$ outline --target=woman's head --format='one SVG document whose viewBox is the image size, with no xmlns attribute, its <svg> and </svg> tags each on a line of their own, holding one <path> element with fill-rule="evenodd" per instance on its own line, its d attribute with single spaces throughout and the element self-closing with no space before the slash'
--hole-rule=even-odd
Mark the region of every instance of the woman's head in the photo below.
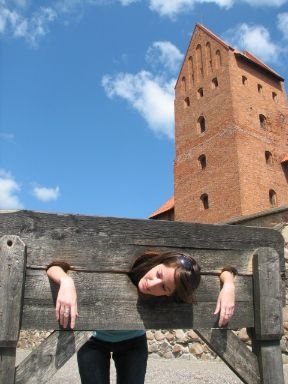
<svg viewBox="0 0 288 384">
<path fill-rule="evenodd" d="M 140 292 L 144 294 L 148 294 L 156 296 L 173 296 L 177 299 L 188 303 L 192 303 L 196 302 L 194 293 L 200 282 L 200 268 L 196 261 L 191 256 L 176 252 L 161 252 L 149 251 L 138 257 L 133 266 L 130 273 L 130 276 L 133 282 L 137 285 Z"/>
</svg>

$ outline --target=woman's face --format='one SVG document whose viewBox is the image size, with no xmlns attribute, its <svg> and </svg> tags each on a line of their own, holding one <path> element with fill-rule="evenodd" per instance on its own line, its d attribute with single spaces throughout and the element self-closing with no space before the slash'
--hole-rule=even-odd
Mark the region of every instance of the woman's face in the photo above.
<svg viewBox="0 0 288 384">
<path fill-rule="evenodd" d="M 156 296 L 169 296 L 174 293 L 175 287 L 175 271 L 174 267 L 169 267 L 163 264 L 159 264 L 147 272 L 141 279 L 138 284 L 138 288 L 141 293 Z"/>
</svg>

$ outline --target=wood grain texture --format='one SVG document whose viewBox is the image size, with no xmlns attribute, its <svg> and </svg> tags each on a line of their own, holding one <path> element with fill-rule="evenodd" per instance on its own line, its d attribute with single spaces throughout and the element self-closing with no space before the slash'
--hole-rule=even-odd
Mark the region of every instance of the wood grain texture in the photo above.
<svg viewBox="0 0 288 384">
<path fill-rule="evenodd" d="M 270 248 L 259 248 L 255 253 L 253 260 L 254 301 L 255 319 L 255 332 L 257 340 L 280 340 L 283 334 L 282 301 L 282 284 L 280 272 L 279 256 L 276 251 Z"/>
<path fill-rule="evenodd" d="M 62 332 L 55 331 L 27 356 L 16 369 L 16 375 L 15 384 L 23 384 L 27 383 L 32 384 L 39 384 L 46 383 L 73 355 L 88 339 L 90 335 L 90 332 L 74 332 L 70 331 Z"/>
<path fill-rule="evenodd" d="M 272 371 L 281 370 L 282 365 L 279 358 L 280 312 L 282 304 L 281 277 L 285 275 L 284 251 L 284 240 L 279 233 L 271 229 L 161 221 L 43 213 L 27 211 L 0 212 L 0 236 L 6 236 L 12 237 L 28 251 L 18 255 L 22 261 L 15 268 L 15 274 L 22 262 L 24 266 L 18 277 L 13 275 L 12 283 L 2 285 L 2 276 L 10 273 L 11 264 L 5 253 L 5 266 L 0 269 L 0 294 L 0 316 L 2 321 L 5 306 L 13 307 L 6 295 L 12 288 L 20 298 L 23 282 L 23 268 L 26 272 L 21 329 L 61 329 L 55 319 L 54 307 L 58 289 L 47 277 L 45 269 L 48 264 L 56 259 L 65 261 L 74 267 L 73 275 L 78 293 L 79 317 L 76 323 L 77 331 L 100 329 L 169 329 L 186 328 L 196 329 L 208 343 L 245 382 L 255 384 L 260 382 L 272 384 L 268 378 Z M 197 293 L 198 304 L 194 306 L 175 302 L 170 298 L 141 297 L 127 275 L 135 259 L 147 249 L 170 250 L 192 254 L 201 266 L 202 281 Z M 257 340 L 258 372 L 254 357 L 238 343 L 229 331 L 198 331 L 204 329 L 217 328 L 218 318 L 213 315 L 220 286 L 218 274 L 228 264 L 239 270 L 236 279 L 236 312 L 229 325 L 231 329 L 257 326 Z M 34 382 L 40 383 L 55 372 L 55 368 L 65 360 L 65 349 L 71 355 L 77 343 L 70 339 L 81 333 L 62 332 L 53 334 L 17 371 L 17 383 Z M 18 338 L 19 324 L 14 326 L 6 321 L 2 334 L 2 347 L 14 345 Z M 8 372 L 13 372 L 11 362 L 14 357 L 10 354 L 2 366 Z M 274 375 L 278 384 L 282 384 L 281 372 Z M 270 357 L 270 368 L 264 367 Z M 274 309 L 268 314 L 267 307 Z M 261 249 L 255 254 L 255 249 L 266 247 Z M 271 281 L 271 275 L 278 276 Z"/>
<path fill-rule="evenodd" d="M 249 350 L 245 343 L 242 342 L 232 331 L 225 329 L 200 329 L 195 331 L 202 339 L 233 371 L 245 384 L 260 384 L 260 376 L 257 358 L 257 356 Z"/>
<path fill-rule="evenodd" d="M 151 220 L 143 220 L 74 215 L 40 213 L 29 211 L 20 211 L 0 213 L 0 234 L 14 234 L 20 236 L 27 246 L 27 267 L 44 267 L 57 258 L 65 259 L 78 270 L 104 271 L 103 270 L 127 271 L 139 253 L 148 248 L 172 249 L 191 252 L 197 259 L 203 268 L 203 272 L 220 271 L 223 266 L 232 261 L 240 273 L 251 273 L 252 253 L 258 247 L 272 247 L 279 253 L 283 272 L 285 268 L 283 253 L 284 240 L 278 232 L 264 228 L 250 228 L 241 226 L 213 225 Z M 244 259 L 237 263 L 239 256 L 244 254 Z"/>
<path fill-rule="evenodd" d="M 14 383 L 14 379 L 16 351 L 16 347 L 19 335 L 22 307 L 22 297 L 24 285 L 25 257 L 25 244 L 16 236 L 10 236 L 6 235 L 1 237 L 0 242 L 0 328 L 0 383 L 10 384 Z"/>
<path fill-rule="evenodd" d="M 213 314 L 220 289 L 219 277 L 206 275 L 202 276 L 202 282 L 197 292 L 198 305 L 192 305 L 181 303 L 175 303 L 170 297 L 140 297 L 136 288 L 131 282 L 128 276 L 122 273 L 102 273 L 72 272 L 78 294 L 78 304 L 79 315 L 76 325 L 76 330 L 111 329 L 123 329 L 123 325 L 128 329 L 182 328 L 213 327 L 217 326 L 218 317 Z M 48 278 L 45 271 L 28 269 L 26 276 L 22 325 L 22 329 L 28 328 L 45 329 L 60 329 L 55 319 L 55 302 L 58 290 L 58 286 L 52 283 Z M 246 325 L 253 326 L 254 322 L 252 294 L 252 276 L 238 276 L 235 281 L 237 292 L 236 312 L 229 326 L 233 328 Z"/>
</svg>

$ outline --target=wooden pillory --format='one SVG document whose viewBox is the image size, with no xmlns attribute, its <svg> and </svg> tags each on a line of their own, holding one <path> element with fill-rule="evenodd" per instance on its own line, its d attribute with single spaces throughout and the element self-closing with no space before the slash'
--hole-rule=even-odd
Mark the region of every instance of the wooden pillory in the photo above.
<svg viewBox="0 0 288 384">
<path fill-rule="evenodd" d="M 223 225 L 207 225 L 177 222 L 126 219 L 43 213 L 27 211 L 1 211 L 0 219 L 0 383 L 45 383 L 60 368 L 87 339 L 88 330 L 101 329 L 193 329 L 226 363 L 244 383 L 284 384 L 284 379 L 280 343 L 282 327 L 283 282 L 285 274 L 283 237 L 277 232 L 270 229 Z M 201 266 L 202 281 L 197 293 L 198 304 L 194 306 L 173 302 L 168 297 L 140 299 L 135 288 L 126 274 L 137 255 L 148 249 L 171 250 L 192 254 Z M 54 309 L 57 287 L 48 280 L 45 270 L 46 266 L 55 259 L 65 260 L 74 267 L 73 275 L 78 293 L 79 315 L 75 331 L 63 331 L 55 320 Z M 236 312 L 227 329 L 217 329 L 217 317 L 213 315 L 220 286 L 218 274 L 225 265 L 231 265 L 237 269 L 239 274 L 236 278 Z M 16 347 L 20 329 L 55 330 L 52 334 L 15 369 Z M 244 327 L 249 328 L 252 341 L 252 353 L 231 330 Z"/>
</svg>

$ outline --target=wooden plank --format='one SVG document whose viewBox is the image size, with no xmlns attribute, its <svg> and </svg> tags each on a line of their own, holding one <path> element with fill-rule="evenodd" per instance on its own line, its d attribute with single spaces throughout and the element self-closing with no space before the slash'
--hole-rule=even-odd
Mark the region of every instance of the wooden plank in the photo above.
<svg viewBox="0 0 288 384">
<path fill-rule="evenodd" d="M 255 253 L 253 260 L 254 299 L 255 317 L 255 325 L 252 334 L 253 351 L 257 354 L 261 379 L 261 383 L 266 384 L 284 384 L 284 377 L 282 360 L 280 344 L 280 340 L 283 333 L 282 306 L 282 286 L 281 281 L 279 256 L 275 250 L 270 248 L 260 248 Z"/>
<path fill-rule="evenodd" d="M 279 256 L 276 251 L 270 248 L 260 248 L 255 253 L 253 260 L 254 301 L 255 315 L 255 334 L 257 340 L 280 340 L 283 334 L 282 303 L 282 284 L 280 272 L 280 267 Z"/>
<path fill-rule="evenodd" d="M 18 339 L 20 326 L 22 305 L 22 296 L 24 284 L 25 258 L 25 246 L 19 237 L 5 235 L 0 240 L 0 325 L 0 383 L 10 384 L 14 383 L 16 348 Z"/>
<path fill-rule="evenodd" d="M 16 369 L 16 375 L 15 384 L 29 383 L 30 384 L 39 384 L 46 383 L 73 355 L 88 339 L 90 335 L 90 332 L 81 332 L 63 331 L 61 332 L 55 331 L 26 357 Z"/>
<path fill-rule="evenodd" d="M 199 336 L 231 369 L 245 384 L 260 384 L 260 377 L 257 356 L 249 350 L 245 343 L 242 342 L 232 331 L 225 329 L 199 329 L 195 331 Z"/>
<path fill-rule="evenodd" d="M 213 314 L 220 288 L 219 276 L 202 276 L 202 282 L 197 292 L 198 304 L 194 306 L 182 303 L 176 303 L 167 297 L 150 297 L 140 298 L 136 288 L 125 273 L 98 273 L 72 272 L 78 294 L 79 312 L 80 316 L 77 321 L 77 330 L 109 329 L 133 329 L 181 328 L 216 327 L 218 317 Z M 45 271 L 27 269 L 25 287 L 22 328 L 59 329 L 58 325 L 55 320 L 54 309 L 58 286 L 49 281 Z M 232 328 L 241 327 L 245 325 L 254 326 L 252 295 L 252 278 L 248 276 L 238 276 L 235 281 L 237 292 L 236 314 L 230 324 Z"/>
<path fill-rule="evenodd" d="M 32 267 L 45 266 L 56 258 L 64 258 L 79 270 L 84 269 L 96 271 L 108 269 L 127 271 L 130 267 L 137 254 L 145 249 L 155 247 L 188 251 L 202 250 L 201 265 L 205 266 L 205 251 L 207 251 L 206 260 L 218 250 L 225 254 L 225 251 L 229 251 L 224 262 L 229 262 L 229 254 L 236 257 L 231 262 L 237 260 L 237 251 L 246 252 L 247 261 L 242 272 L 246 273 L 247 264 L 251 258 L 251 252 L 261 246 L 268 246 L 274 248 L 283 256 L 283 250 L 284 240 L 278 232 L 264 228 L 249 228 L 241 226 L 214 225 L 162 221 L 112 218 L 91 216 L 52 214 L 27 211 L 18 211 L 14 212 L 3 212 L 0 216 L 0 231 L 11 231 L 22 238 L 28 248 L 28 255 L 27 265 Z M 219 258 L 213 258 L 215 265 L 213 269 L 220 270 L 224 263 L 219 254 Z M 283 258 L 283 271 L 285 270 L 284 257 Z M 239 263 L 238 268 L 243 264 Z"/>
</svg>

